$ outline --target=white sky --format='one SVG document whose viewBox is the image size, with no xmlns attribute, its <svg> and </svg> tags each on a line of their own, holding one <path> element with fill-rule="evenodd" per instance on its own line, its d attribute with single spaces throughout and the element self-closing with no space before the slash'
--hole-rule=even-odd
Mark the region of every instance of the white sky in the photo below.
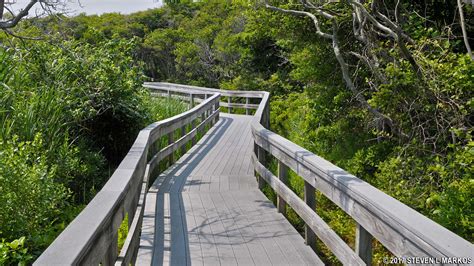
<svg viewBox="0 0 474 266">
<path fill-rule="evenodd" d="M 161 6 L 161 0 L 80 0 L 81 5 L 79 5 L 77 0 L 66 0 L 69 2 L 67 6 L 68 10 L 72 11 L 72 13 L 78 14 L 84 12 L 87 14 L 98 14 L 114 12 L 119 12 L 123 14 L 127 14 L 132 13 L 137 11 L 146 10 L 152 8 L 156 8 Z M 22 9 L 30 0 L 17 0 L 17 3 L 13 5 L 13 9 L 16 10 Z M 35 11 L 32 10 L 30 15 L 34 15 Z"/>
</svg>

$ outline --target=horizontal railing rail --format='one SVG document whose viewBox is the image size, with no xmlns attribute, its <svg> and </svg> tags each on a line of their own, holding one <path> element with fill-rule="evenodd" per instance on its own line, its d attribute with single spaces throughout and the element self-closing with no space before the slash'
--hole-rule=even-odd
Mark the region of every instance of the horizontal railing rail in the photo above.
<svg viewBox="0 0 474 266">
<path fill-rule="evenodd" d="M 244 109 L 246 115 L 250 115 L 252 110 L 257 110 L 260 104 L 260 100 L 264 97 L 264 92 L 258 91 L 241 91 L 223 90 L 208 88 L 185 85 L 176 84 L 160 82 L 148 82 L 143 85 L 151 90 L 155 89 L 159 89 L 161 91 L 168 89 L 171 89 L 175 92 L 179 92 L 185 95 L 187 94 L 191 96 L 187 97 L 181 97 L 182 99 L 185 98 L 191 99 L 193 101 L 199 102 L 203 100 L 193 96 L 204 93 L 218 93 L 222 96 L 227 98 L 227 101 L 221 101 L 219 106 L 227 108 L 228 113 L 232 113 L 232 109 Z M 242 103 L 238 102 L 232 102 L 239 99 L 244 100 Z M 256 100 L 258 100 L 258 103 L 251 103 Z"/>
<path fill-rule="evenodd" d="M 128 265 L 134 262 L 138 248 L 145 201 L 149 179 L 156 171 L 160 162 L 167 158 L 173 163 L 173 154 L 179 149 L 185 151 L 185 145 L 191 141 L 195 144 L 198 132 L 203 132 L 206 125 L 215 123 L 219 118 L 219 104 L 220 94 L 216 92 L 196 92 L 196 97 L 202 97 L 200 104 L 178 115 L 152 124 L 140 131 L 130 150 L 116 170 L 104 186 L 80 214 L 75 218 L 33 264 L 38 265 L 101 265 Z M 129 231 L 123 247 L 119 254 L 117 245 L 118 237 L 118 230 L 127 214 Z M 162 137 L 167 137 L 168 142 L 166 146 L 160 149 L 159 145 Z M 168 90 L 162 90 L 162 92 L 166 91 L 168 95 L 179 94 L 180 90 Z M 175 140 L 176 132 L 182 137 Z"/>
</svg>

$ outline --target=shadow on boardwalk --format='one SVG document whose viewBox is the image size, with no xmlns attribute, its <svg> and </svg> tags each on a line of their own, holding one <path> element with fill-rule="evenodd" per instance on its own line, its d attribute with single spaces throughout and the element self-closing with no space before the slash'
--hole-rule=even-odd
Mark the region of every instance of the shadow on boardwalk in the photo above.
<svg viewBox="0 0 474 266">
<path fill-rule="evenodd" d="M 218 123 L 187 153 L 157 178 L 152 187 L 156 196 L 147 205 L 153 202 L 154 210 L 145 214 L 144 219 L 153 219 L 153 224 L 144 222 L 145 237 L 142 230 L 142 238 L 140 249 L 150 258 L 141 260 L 144 264 L 161 265 L 189 265 L 193 264 L 210 265 L 270 265 L 274 264 L 295 265 L 315 264 L 315 255 L 304 243 L 303 239 L 276 209 L 273 205 L 257 188 L 255 177 L 249 173 L 252 144 L 250 126 L 250 118 L 237 115 L 223 115 Z"/>
<path fill-rule="evenodd" d="M 181 229 L 186 228 L 186 221 L 184 213 L 184 206 L 181 193 L 183 186 L 190 174 L 215 146 L 229 127 L 233 120 L 232 118 L 221 118 L 220 121 L 211 132 L 198 143 L 193 148 L 185 159 L 179 161 L 162 174 L 153 185 L 159 184 L 158 194 L 156 200 L 155 232 L 154 247 L 152 265 L 164 265 L 165 252 L 169 252 L 171 265 L 182 265 L 183 259 L 185 264 L 191 261 L 189 255 L 189 244 L 187 240 L 186 233 Z M 170 224 L 180 224 L 179 233 L 165 225 L 167 219 Z M 171 252 L 171 244 L 180 246 L 180 253 L 175 252 Z M 199 185 L 202 183 L 195 179 L 193 185 Z M 168 194 L 166 198 L 165 203 L 165 194 Z M 168 244 L 165 248 L 165 242 Z"/>
</svg>

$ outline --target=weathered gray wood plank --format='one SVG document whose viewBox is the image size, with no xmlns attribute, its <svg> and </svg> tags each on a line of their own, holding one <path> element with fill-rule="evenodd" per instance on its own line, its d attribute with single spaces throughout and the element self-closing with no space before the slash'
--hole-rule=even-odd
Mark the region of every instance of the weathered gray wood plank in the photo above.
<svg viewBox="0 0 474 266">
<path fill-rule="evenodd" d="M 247 164 L 247 159 L 252 153 L 252 148 L 250 126 L 251 118 L 240 115 L 223 115 L 222 120 L 211 130 L 190 150 L 171 167 L 160 176 L 166 175 L 165 179 L 161 178 L 160 193 L 170 196 L 170 236 L 154 237 L 160 241 L 170 239 L 168 258 L 164 257 L 162 261 L 173 264 L 173 258 L 184 264 L 211 265 L 270 265 L 275 264 L 310 265 L 319 264 L 319 260 L 314 253 L 309 253 L 303 239 L 296 231 L 276 210 L 260 191 L 256 190 L 255 176 L 246 174 L 248 170 L 242 163 Z M 163 224 L 165 230 L 155 229 L 160 234 L 167 232 L 167 225 Z M 239 200 L 234 200 L 230 193 L 234 193 Z M 290 255 L 284 253 L 291 250 Z M 183 219 L 175 223 L 178 218 Z"/>
<path fill-rule="evenodd" d="M 204 265 L 220 265 L 219 255 L 215 241 L 214 236 L 208 224 L 210 218 L 208 217 L 204 207 L 201 202 L 200 193 L 188 193 L 196 221 L 197 226 L 194 230 L 198 233 L 200 237 L 202 254 Z"/>
<path fill-rule="evenodd" d="M 227 236 L 230 245 L 231 245 L 235 255 L 236 260 L 239 265 L 255 265 L 251 256 L 249 249 L 246 244 L 239 230 L 239 226 L 242 226 L 242 224 L 238 224 L 238 220 L 235 219 L 235 213 L 233 214 L 227 207 L 223 199 L 221 193 L 209 193 L 210 196 L 214 205 L 219 213 L 220 220 L 224 227 L 226 236 Z"/>
<path fill-rule="evenodd" d="M 193 265 L 204 265 L 204 261 L 201 246 L 201 242 L 200 235 L 197 231 L 198 226 L 193 209 L 191 199 L 188 193 L 183 193 L 183 198 L 184 206 L 188 206 L 185 208 L 186 216 L 187 231 L 189 244 L 189 257 L 190 261 L 189 262 Z"/>
<path fill-rule="evenodd" d="M 220 219 L 221 219 L 219 211 L 215 206 L 210 196 L 211 193 L 200 193 L 201 200 L 209 219 L 208 223 L 210 228 L 213 233 L 214 238 L 215 242 L 219 255 L 219 260 L 222 265 L 237 265 L 237 260 L 236 260 L 234 251 L 230 242 L 228 238 L 227 233 Z"/>
</svg>

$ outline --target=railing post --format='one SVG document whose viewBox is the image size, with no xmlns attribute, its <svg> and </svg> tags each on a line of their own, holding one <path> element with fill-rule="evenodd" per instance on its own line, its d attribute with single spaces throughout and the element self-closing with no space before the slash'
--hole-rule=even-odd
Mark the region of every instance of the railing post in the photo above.
<svg viewBox="0 0 474 266">
<path fill-rule="evenodd" d="M 258 154 L 257 152 L 259 162 L 263 165 L 266 166 L 266 159 L 265 152 L 263 148 L 259 146 L 257 146 L 257 148 Z M 258 188 L 262 190 L 265 184 L 265 180 L 261 177 L 259 175 L 258 180 Z"/>
<path fill-rule="evenodd" d="M 355 250 L 358 255 L 367 265 L 371 265 L 372 259 L 372 235 L 367 231 L 359 224 L 357 224 L 356 229 L 356 235 Z"/>
<path fill-rule="evenodd" d="M 202 122 L 206 119 L 208 110 L 209 109 L 205 109 L 201 115 L 201 122 Z"/>
<path fill-rule="evenodd" d="M 210 115 L 209 109 L 206 109 L 204 113 L 206 118 Z M 205 95 L 204 93 L 205 100 L 209 99 L 208 98 L 207 92 Z"/>
<path fill-rule="evenodd" d="M 265 113 L 264 111 L 265 119 L 265 127 L 266 129 L 270 129 L 270 111 L 269 102 L 267 102 L 265 108 Z"/>
<path fill-rule="evenodd" d="M 214 112 L 215 111 L 219 110 L 220 104 L 220 103 L 219 99 L 218 99 L 215 104 L 214 108 Z M 217 123 L 219 121 L 220 113 L 216 115 L 214 123 Z"/>
<path fill-rule="evenodd" d="M 172 99 L 171 98 L 171 92 L 172 91 L 168 90 L 168 100 Z"/>
<path fill-rule="evenodd" d="M 194 94 L 190 94 L 189 98 L 190 96 L 190 108 L 188 109 L 192 109 L 194 106 Z"/>
<path fill-rule="evenodd" d="M 246 111 L 246 115 L 249 115 L 249 105 L 248 107 L 249 103 L 249 99 L 250 98 L 246 97 L 246 109 L 245 107 Z"/>
<path fill-rule="evenodd" d="M 278 161 L 278 177 L 279 179 L 282 183 L 287 184 L 288 174 L 288 168 L 285 164 L 280 161 Z M 277 201 L 277 206 L 278 212 L 282 213 L 285 217 L 286 215 L 286 203 L 283 199 L 282 197 L 278 196 Z"/>
<path fill-rule="evenodd" d="M 206 117 L 206 112 L 208 111 L 204 111 L 201 115 L 201 123 L 204 122 L 204 121 Z M 203 127 L 199 130 L 202 134 L 203 132 L 204 134 L 205 128 L 204 124 Z"/>
<path fill-rule="evenodd" d="M 112 241 L 106 252 L 105 257 L 103 261 L 102 265 L 114 265 L 116 260 L 118 256 L 118 232 L 113 235 Z"/>
<path fill-rule="evenodd" d="M 231 96 L 228 96 L 228 112 L 229 114 L 232 113 L 232 109 L 230 105 L 231 105 Z"/>
<path fill-rule="evenodd" d="M 316 205 L 315 192 L 315 188 L 309 183 L 305 181 L 304 184 L 304 200 L 307 205 L 314 211 L 315 211 Z M 305 236 L 306 244 L 316 251 L 316 235 L 308 225 L 305 225 Z"/>
<path fill-rule="evenodd" d="M 168 145 L 170 145 L 174 143 L 174 131 L 173 131 L 169 133 L 168 134 Z M 174 162 L 174 155 L 172 151 L 170 155 L 169 156 L 169 160 L 171 166 Z"/>
<path fill-rule="evenodd" d="M 193 138 L 192 136 L 192 145 L 191 147 L 195 145 L 196 143 L 197 135 L 197 131 L 196 134 Z M 190 122 L 191 126 L 191 130 L 193 130 L 195 127 L 195 122 L 196 124 L 195 120 L 192 120 L 191 124 Z"/>
<path fill-rule="evenodd" d="M 187 142 L 185 143 L 181 146 L 181 156 L 183 156 L 186 152 L 186 146 Z M 185 125 L 181 127 L 181 137 L 184 137 L 186 134 L 186 127 Z"/>
</svg>

